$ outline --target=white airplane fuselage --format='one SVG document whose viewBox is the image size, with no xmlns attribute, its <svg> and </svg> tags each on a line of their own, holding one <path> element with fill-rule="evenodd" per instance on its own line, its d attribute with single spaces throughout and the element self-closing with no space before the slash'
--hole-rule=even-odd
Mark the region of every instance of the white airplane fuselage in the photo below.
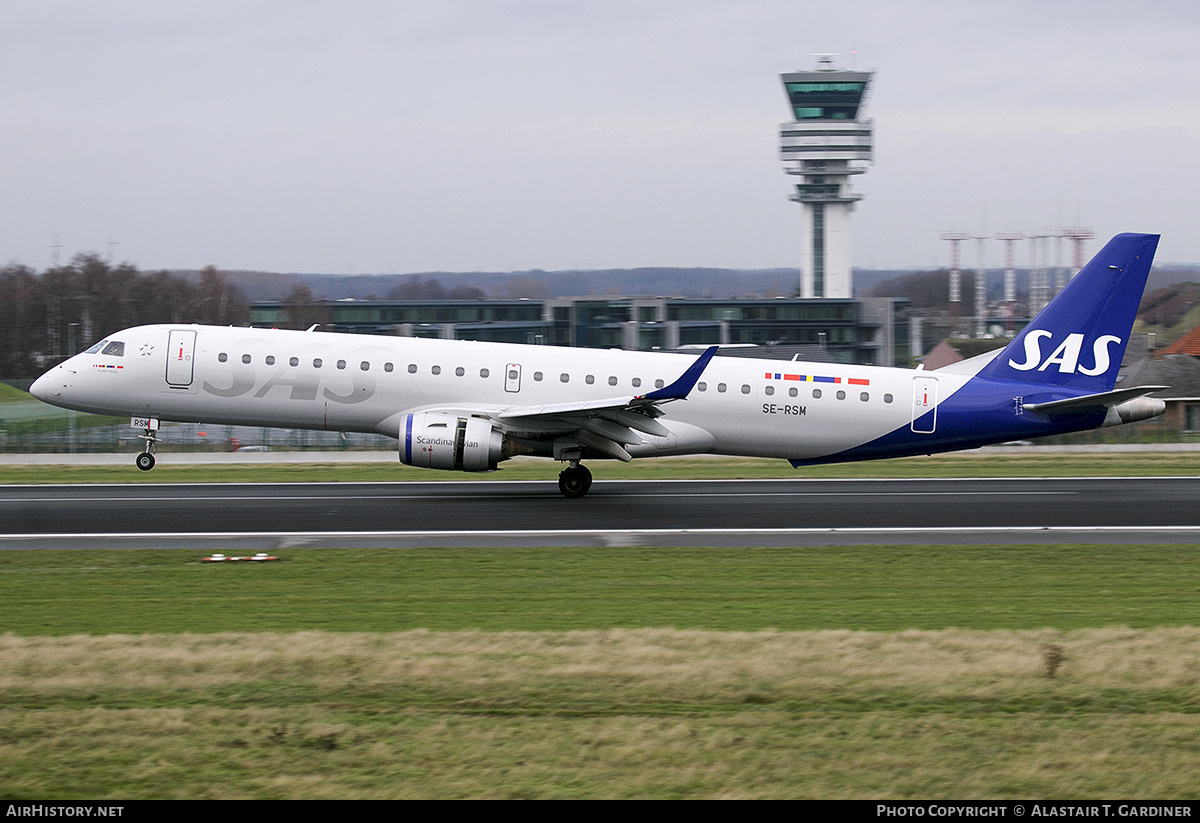
<svg viewBox="0 0 1200 823">
<path fill-rule="evenodd" d="M 49 402 L 68 398 L 72 408 L 93 413 L 181 421 L 377 433 L 398 437 L 407 414 L 423 411 L 487 415 L 506 409 L 639 395 L 672 382 L 696 360 L 689 355 L 226 327 L 158 325 L 130 328 L 105 340 L 124 343 L 120 357 L 95 352 L 77 355 L 40 378 L 36 392 Z M 951 396 L 970 378 L 899 369 L 716 356 L 686 400 L 672 403 L 660 423 L 671 432 L 667 437 L 643 436 L 644 443 L 628 445 L 631 456 L 707 453 L 809 460 L 841 451 L 906 425 L 929 409 L 930 401 Z"/>
</svg>

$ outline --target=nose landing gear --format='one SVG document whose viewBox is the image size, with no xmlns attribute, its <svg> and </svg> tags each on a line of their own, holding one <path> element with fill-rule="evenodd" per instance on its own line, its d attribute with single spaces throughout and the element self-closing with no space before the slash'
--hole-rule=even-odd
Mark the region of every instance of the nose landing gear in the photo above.
<svg viewBox="0 0 1200 823">
<path fill-rule="evenodd" d="M 576 460 L 569 461 L 569 466 L 560 472 L 558 483 L 560 491 L 566 498 L 577 499 L 586 495 L 592 483 L 592 476 L 589 470 Z"/>
<path fill-rule="evenodd" d="M 135 463 L 138 469 L 148 471 L 155 466 L 154 447 L 158 440 L 156 433 L 159 427 L 159 420 L 155 418 L 132 418 L 132 424 L 133 428 L 142 428 L 144 433 L 138 436 L 146 442 L 144 452 L 136 456 Z"/>
</svg>

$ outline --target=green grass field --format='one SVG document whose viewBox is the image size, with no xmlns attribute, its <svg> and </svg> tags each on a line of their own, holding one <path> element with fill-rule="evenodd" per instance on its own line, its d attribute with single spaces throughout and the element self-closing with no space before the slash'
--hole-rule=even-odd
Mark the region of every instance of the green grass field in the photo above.
<svg viewBox="0 0 1200 823">
<path fill-rule="evenodd" d="M 0 793 L 7 798 L 269 797 L 761 797 L 1022 798 L 1194 797 L 1200 756 L 1200 552 L 1197 546 L 862 547 L 805 549 L 562 549 L 282 550 L 280 562 L 203 564 L 193 551 L 9 551 L 0 554 Z"/>
<path fill-rule="evenodd" d="M 0 404 L 12 402 L 22 402 L 30 400 L 32 396 L 27 393 L 0 381 Z"/>
<path fill-rule="evenodd" d="M 0 633 L 42 635 L 268 631 L 390 632 L 416 630 L 551 631 L 669 628 L 733 631 L 842 629 L 881 632 L 959 628 L 977 630 L 1081 629 L 1120 625 L 1138 628 L 1200 625 L 1200 546 L 951 547 L 677 548 L 281 549 L 281 563 L 199 563 L 204 553 L 182 550 L 0 552 Z"/>
</svg>

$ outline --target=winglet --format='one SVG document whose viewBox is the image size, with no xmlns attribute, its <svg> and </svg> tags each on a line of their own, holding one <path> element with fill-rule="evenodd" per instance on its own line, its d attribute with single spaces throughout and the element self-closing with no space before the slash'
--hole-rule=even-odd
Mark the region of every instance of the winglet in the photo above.
<svg viewBox="0 0 1200 823">
<path fill-rule="evenodd" d="M 720 347 L 714 345 L 706 349 L 697 359 L 679 378 L 669 385 L 636 398 L 636 400 L 648 400 L 658 402 L 680 399 L 685 399 L 692 390 L 712 358 L 717 352 Z"/>
</svg>

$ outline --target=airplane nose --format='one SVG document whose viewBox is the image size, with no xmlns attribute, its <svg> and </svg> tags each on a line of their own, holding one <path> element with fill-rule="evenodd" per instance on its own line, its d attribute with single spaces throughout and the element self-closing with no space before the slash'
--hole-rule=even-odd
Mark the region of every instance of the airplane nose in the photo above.
<svg viewBox="0 0 1200 823">
<path fill-rule="evenodd" d="M 59 368 L 57 367 L 36 379 L 30 387 L 30 394 L 35 398 L 43 402 L 51 403 L 61 392 L 61 383 L 56 387 L 54 377 Z"/>
</svg>

